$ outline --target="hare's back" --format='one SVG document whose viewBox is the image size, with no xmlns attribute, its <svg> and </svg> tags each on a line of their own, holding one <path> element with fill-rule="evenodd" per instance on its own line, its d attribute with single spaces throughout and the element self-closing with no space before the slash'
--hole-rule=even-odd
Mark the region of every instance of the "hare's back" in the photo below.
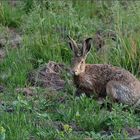
<svg viewBox="0 0 140 140">
<path fill-rule="evenodd" d="M 94 76 L 94 78 L 99 80 L 108 82 L 108 81 L 112 80 L 125 82 L 127 84 L 131 82 L 137 81 L 137 80 L 133 74 L 132 74 L 128 71 L 122 68 L 114 66 L 107 64 L 88 64 L 86 67 L 86 73 L 88 73 L 88 75 L 92 75 L 93 78 Z"/>
</svg>

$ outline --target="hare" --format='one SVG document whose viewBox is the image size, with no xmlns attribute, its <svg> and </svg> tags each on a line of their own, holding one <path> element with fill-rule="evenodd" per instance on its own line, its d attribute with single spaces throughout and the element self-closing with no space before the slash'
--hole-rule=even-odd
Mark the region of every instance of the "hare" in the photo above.
<svg viewBox="0 0 140 140">
<path fill-rule="evenodd" d="M 81 47 L 79 47 L 75 41 L 70 37 L 68 35 L 69 40 L 69 44 L 70 48 L 73 52 L 72 67 L 71 69 L 73 76 L 74 83 L 77 89 L 76 92 L 77 97 L 78 96 L 82 94 L 80 93 L 84 93 L 88 96 L 93 95 L 91 94 L 96 93 L 98 97 L 104 97 L 108 96 L 112 101 L 116 101 L 124 104 L 138 106 L 140 103 L 140 82 L 128 71 L 124 69 L 114 66 L 107 64 L 86 64 L 85 60 L 91 48 L 91 42 L 92 38 L 88 38 L 84 40 Z"/>
</svg>

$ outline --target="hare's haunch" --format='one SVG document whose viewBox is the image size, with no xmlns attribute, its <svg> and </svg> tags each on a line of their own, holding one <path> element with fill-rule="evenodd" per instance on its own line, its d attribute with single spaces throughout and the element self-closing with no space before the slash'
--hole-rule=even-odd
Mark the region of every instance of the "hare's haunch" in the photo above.
<svg viewBox="0 0 140 140">
<path fill-rule="evenodd" d="M 88 96 L 89 96 L 94 93 L 95 93 L 99 96 L 103 96 L 103 97 L 107 96 L 113 100 L 114 101 L 118 100 L 118 102 L 130 105 L 135 105 L 140 103 L 140 82 L 128 71 L 124 69 L 110 65 L 106 64 L 86 64 L 85 60 L 86 60 L 87 55 L 90 50 L 91 46 L 91 38 L 88 38 L 83 41 L 82 46 L 83 47 L 79 47 L 75 41 L 71 38 L 69 36 L 69 45 L 72 51 L 73 51 L 72 68 L 71 68 L 73 75 L 74 80 L 74 84 L 75 84 L 77 89 L 76 91 L 76 95 L 81 95 L 79 94 L 84 93 Z"/>
</svg>

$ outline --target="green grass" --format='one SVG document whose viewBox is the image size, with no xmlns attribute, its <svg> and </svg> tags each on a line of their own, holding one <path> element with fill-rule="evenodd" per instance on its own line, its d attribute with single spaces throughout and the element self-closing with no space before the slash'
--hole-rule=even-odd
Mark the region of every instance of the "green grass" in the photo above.
<svg viewBox="0 0 140 140">
<path fill-rule="evenodd" d="M 112 31 L 116 33 L 116 41 L 106 38 L 105 37 L 106 46 L 109 48 L 107 54 L 96 53 L 93 48 L 87 59 L 88 63 L 107 63 L 122 67 L 130 71 L 139 78 L 140 40 L 139 42 L 140 35 L 139 31 L 140 21 L 140 1 L 130 2 L 128 0 L 126 6 L 122 3 L 118 1 L 96 1 L 88 0 L 83 2 L 82 0 L 68 0 L 67 2 L 63 0 L 57 0 L 51 1 L 47 0 L 41 1 L 31 0 L 24 0 L 19 6 L 11 7 L 6 1 L 2 1 L 0 7 L 0 30 L 3 34 L 6 27 L 11 28 L 17 28 L 22 34 L 22 47 L 14 49 L 7 45 L 4 49 L 6 50 L 6 56 L 3 61 L 0 62 L 0 81 L 5 87 L 4 93 L 0 93 L 0 104 L 2 101 L 5 105 L 0 105 L 0 140 L 2 135 L 5 133 L 5 140 L 24 140 L 34 138 L 37 140 L 51 140 L 55 139 L 66 140 L 84 140 L 85 138 L 114 140 L 129 139 L 126 133 L 122 134 L 122 129 L 127 126 L 136 128 L 140 128 L 140 114 L 134 112 L 133 108 L 129 107 L 129 108 L 121 104 L 113 104 L 112 111 L 109 111 L 106 106 L 102 109 L 100 104 L 95 100 L 83 96 L 79 98 L 75 98 L 74 95 L 75 88 L 69 84 L 69 76 L 65 75 L 66 85 L 64 91 L 58 92 L 52 92 L 46 89 L 40 87 L 35 89 L 35 96 L 31 97 L 25 97 L 17 93 L 16 88 L 19 87 L 27 87 L 31 85 L 27 81 L 28 73 L 46 63 L 50 60 L 65 64 L 69 67 L 71 58 L 71 53 L 68 47 L 66 35 L 68 34 L 78 41 L 79 41 L 87 37 L 93 37 L 98 30 L 101 30 L 105 33 Z M 112 135 L 108 136 L 102 135 L 99 133 L 106 130 L 111 131 Z M 9 112 L 10 108 L 15 110 L 13 112 Z M 64 102 L 60 102 L 63 97 Z M 2 131 L 1 127 L 7 131 Z"/>
</svg>

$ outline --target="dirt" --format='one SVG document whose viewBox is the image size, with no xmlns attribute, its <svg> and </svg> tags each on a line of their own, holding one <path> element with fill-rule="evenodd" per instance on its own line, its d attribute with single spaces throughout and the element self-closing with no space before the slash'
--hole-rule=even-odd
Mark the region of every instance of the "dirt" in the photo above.
<svg viewBox="0 0 140 140">
<path fill-rule="evenodd" d="M 93 40 L 95 47 L 96 51 L 97 51 L 102 48 L 105 44 L 105 41 L 103 36 L 101 32 L 99 31 L 98 30 L 95 34 L 95 35 L 93 39 Z"/>
<path fill-rule="evenodd" d="M 0 61 L 4 59 L 6 56 L 6 46 L 8 46 L 10 48 L 18 48 L 22 46 L 21 44 L 22 40 L 22 36 L 20 32 L 19 32 L 14 28 L 9 28 L 7 27 L 4 31 L 0 33 Z"/>
<path fill-rule="evenodd" d="M 5 50 L 2 48 L 0 48 L 0 60 L 1 60 L 5 57 L 6 53 L 5 55 Z"/>
<path fill-rule="evenodd" d="M 21 1 L 19 0 L 9 0 L 8 3 L 12 6 L 14 7 L 21 4 Z"/>
<path fill-rule="evenodd" d="M 136 128 L 129 127 L 125 127 L 123 128 L 122 129 L 121 134 L 123 135 L 127 133 L 128 136 L 130 140 L 140 140 L 140 129 Z M 112 132 L 113 133 L 115 132 L 112 130 L 108 130 L 106 131 L 101 131 L 100 133 L 103 137 L 103 135 L 110 136 L 111 136 Z"/>
<path fill-rule="evenodd" d="M 40 68 L 30 73 L 28 78 L 30 83 L 33 85 L 31 86 L 38 86 L 51 89 L 54 90 L 63 90 L 65 85 L 65 82 L 63 78 L 62 77 L 62 73 L 67 70 L 66 69 L 64 65 L 62 64 L 58 64 L 52 61 L 49 61 L 49 63 L 44 65 Z"/>
<path fill-rule="evenodd" d="M 80 132 L 84 131 L 84 129 L 79 127 L 73 122 L 69 124 L 64 124 L 63 122 L 59 121 L 53 121 L 55 122 L 50 122 L 52 123 L 48 125 L 50 125 L 56 129 L 60 131 L 64 131 L 64 126 L 66 125 L 70 127 L 68 128 L 72 128 L 73 131 Z"/>
<path fill-rule="evenodd" d="M 26 87 L 24 88 L 18 88 L 16 89 L 17 93 L 21 93 L 25 96 L 33 96 L 34 94 L 35 87 Z"/>
<path fill-rule="evenodd" d="M 114 41 L 116 41 L 117 35 L 116 37 L 116 33 L 112 31 L 111 33 L 111 31 L 107 32 L 104 32 L 100 30 L 98 30 L 95 34 L 93 38 L 93 41 L 96 51 L 98 51 L 106 46 L 106 39 L 110 39 Z"/>
<path fill-rule="evenodd" d="M 0 35 L 0 46 L 1 48 L 6 46 L 7 45 L 13 48 L 16 48 L 21 46 L 22 36 L 21 38 L 21 33 L 19 32 L 14 28 L 6 28 L 3 34 L 2 32 Z"/>
<path fill-rule="evenodd" d="M 95 140 L 92 138 L 87 138 L 89 137 L 85 138 L 83 139 L 85 140 Z"/>
<path fill-rule="evenodd" d="M 126 132 L 128 135 L 132 140 L 140 140 L 140 129 L 136 128 L 126 127 L 122 130 L 122 132 Z"/>
</svg>

